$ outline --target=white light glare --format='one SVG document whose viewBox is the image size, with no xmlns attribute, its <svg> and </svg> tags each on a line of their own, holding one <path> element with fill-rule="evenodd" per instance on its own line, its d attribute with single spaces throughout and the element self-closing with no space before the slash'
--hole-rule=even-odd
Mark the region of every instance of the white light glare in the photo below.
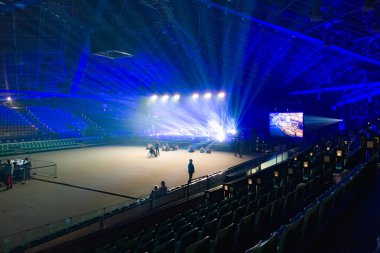
<svg viewBox="0 0 380 253">
<path fill-rule="evenodd" d="M 192 98 L 193 99 L 198 99 L 199 98 L 199 94 L 197 93 L 193 93 Z"/>
<path fill-rule="evenodd" d="M 235 129 L 230 129 L 229 128 L 228 133 L 233 135 L 237 134 L 237 130 Z"/>
<path fill-rule="evenodd" d="M 151 100 L 156 101 L 158 98 L 158 96 L 156 95 L 152 95 L 151 98 Z"/>
<path fill-rule="evenodd" d="M 180 95 L 179 94 L 175 94 L 173 98 L 175 100 L 179 100 L 180 99 Z"/>
<path fill-rule="evenodd" d="M 162 97 L 162 101 L 165 102 L 169 99 L 169 95 L 163 95 Z"/>
<path fill-rule="evenodd" d="M 224 98 L 226 96 L 225 92 L 219 92 L 218 94 L 218 98 Z"/>
<path fill-rule="evenodd" d="M 216 139 L 221 142 L 223 142 L 224 141 L 226 136 L 225 135 L 224 131 L 219 131 L 216 136 Z"/>
<path fill-rule="evenodd" d="M 11 101 L 12 99 L 9 95 L 7 98 L 7 101 Z"/>
<path fill-rule="evenodd" d="M 212 95 L 210 92 L 206 92 L 208 93 L 205 93 L 204 98 L 209 99 L 213 96 Z"/>
</svg>

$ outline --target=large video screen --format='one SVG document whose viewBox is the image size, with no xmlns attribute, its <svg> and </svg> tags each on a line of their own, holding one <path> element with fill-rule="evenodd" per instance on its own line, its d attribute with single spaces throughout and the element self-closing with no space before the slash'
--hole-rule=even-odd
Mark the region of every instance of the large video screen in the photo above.
<svg viewBox="0 0 380 253">
<path fill-rule="evenodd" d="M 285 137 L 289 137 L 302 138 L 303 136 L 303 113 L 301 112 L 289 112 L 279 113 L 275 112 L 277 113 L 271 113 L 269 114 L 270 122 L 269 121 L 270 129 L 270 135 L 275 136 Z"/>
</svg>

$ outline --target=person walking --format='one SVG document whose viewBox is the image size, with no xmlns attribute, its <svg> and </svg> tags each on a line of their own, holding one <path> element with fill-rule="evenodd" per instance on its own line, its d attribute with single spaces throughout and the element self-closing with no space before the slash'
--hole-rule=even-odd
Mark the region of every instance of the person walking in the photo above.
<svg viewBox="0 0 380 253">
<path fill-rule="evenodd" d="M 190 158 L 188 166 L 188 170 L 189 178 L 188 183 L 190 183 L 192 179 L 193 173 L 194 175 L 195 170 L 193 162 L 192 158 L 191 160 Z"/>
</svg>

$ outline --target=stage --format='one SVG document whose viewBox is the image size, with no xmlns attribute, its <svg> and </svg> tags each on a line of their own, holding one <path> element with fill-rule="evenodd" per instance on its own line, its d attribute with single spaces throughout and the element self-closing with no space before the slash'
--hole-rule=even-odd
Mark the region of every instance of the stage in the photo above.
<svg viewBox="0 0 380 253">
<path fill-rule="evenodd" d="M 4 182 L 2 185 L 0 195 L 0 225 L 0 237 L 40 226 L 67 218 L 93 211 L 108 206 L 122 202 L 134 202 L 136 198 L 149 194 L 154 185 L 158 185 L 164 179 L 169 189 L 173 187 L 185 184 L 188 180 L 187 167 L 189 159 L 193 159 L 195 170 L 194 178 L 220 171 L 254 158 L 254 155 L 248 156 L 236 157 L 230 152 L 219 152 L 215 151 L 210 154 L 196 152 L 191 154 L 184 149 L 176 151 L 161 152 L 160 157 L 148 158 L 148 151 L 143 146 L 104 146 L 96 147 L 37 153 L 30 154 L 30 159 L 49 161 L 57 164 L 58 172 L 58 178 L 35 176 L 36 179 L 28 180 L 26 184 L 17 183 L 12 190 L 4 191 Z"/>
</svg>

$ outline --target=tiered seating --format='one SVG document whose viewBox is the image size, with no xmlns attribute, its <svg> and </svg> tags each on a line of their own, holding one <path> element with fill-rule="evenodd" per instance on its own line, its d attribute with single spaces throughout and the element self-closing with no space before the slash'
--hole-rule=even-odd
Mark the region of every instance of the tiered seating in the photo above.
<svg viewBox="0 0 380 253">
<path fill-rule="evenodd" d="M 237 181 L 231 184 L 226 184 L 235 190 L 225 192 L 225 198 L 221 198 L 216 202 L 202 204 L 186 212 L 165 220 L 157 224 L 99 248 L 96 252 L 158 252 L 163 248 L 168 252 L 243 252 L 256 243 L 267 236 L 296 213 L 300 211 L 313 197 L 321 193 L 329 185 L 332 169 L 324 174 L 319 173 L 308 182 L 303 182 L 301 178 L 285 175 L 280 179 L 281 183 L 266 183 L 273 182 L 272 174 L 258 173 L 254 179 L 256 183 L 254 187 L 248 187 L 248 178 L 244 178 L 244 186 Z M 227 189 L 218 187 L 218 190 L 223 191 Z M 175 241 L 175 249 L 172 247 Z"/>
<path fill-rule="evenodd" d="M 91 138 L 69 139 L 48 140 L 40 141 L 21 142 L 15 143 L 6 143 L 0 144 L 0 155 L 9 155 L 14 154 L 36 152 L 47 151 L 58 150 L 88 146 L 99 145 L 100 139 L 95 137 Z"/>
<path fill-rule="evenodd" d="M 4 106 L 0 106 L 0 138 L 17 139 L 23 137 L 34 136 L 38 134 L 38 129 L 21 114 L 17 111 L 11 108 Z"/>
<path fill-rule="evenodd" d="M 359 165 L 347 174 L 339 183 L 334 185 L 307 206 L 293 218 L 292 218 L 288 224 L 282 227 L 271 235 L 268 239 L 261 241 L 247 252 L 251 253 L 256 252 L 307 252 L 307 248 L 315 236 L 323 231 L 331 220 L 349 203 L 353 195 L 357 194 L 360 190 L 366 187 L 366 184 L 375 172 L 377 158 L 375 157 L 363 165 Z M 356 150 L 349 158 L 349 163 L 355 166 L 364 158 L 364 153 L 362 148 Z"/>
<path fill-rule="evenodd" d="M 53 109 L 45 107 L 36 106 L 32 106 L 28 108 L 29 113 L 33 115 L 37 120 L 53 133 L 60 137 L 76 137 L 81 136 L 83 131 L 87 129 L 88 125 L 85 121 L 75 116 L 69 112 L 61 109 Z"/>
</svg>

